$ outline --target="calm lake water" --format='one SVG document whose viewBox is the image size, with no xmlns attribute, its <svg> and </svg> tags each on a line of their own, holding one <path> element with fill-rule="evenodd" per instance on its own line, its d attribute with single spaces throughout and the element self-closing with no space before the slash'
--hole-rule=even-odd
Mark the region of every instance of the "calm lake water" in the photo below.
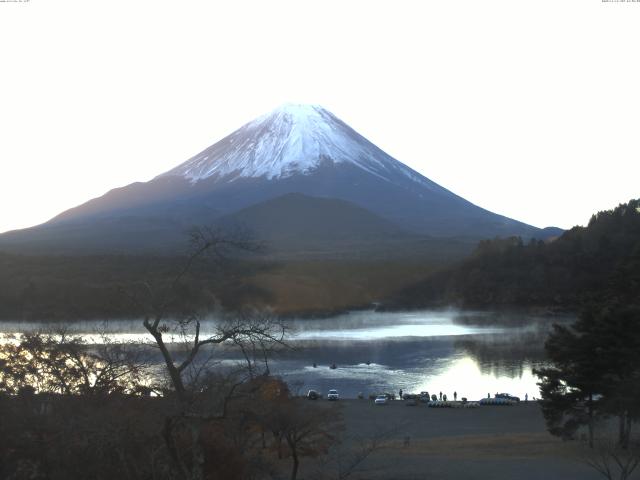
<svg viewBox="0 0 640 480">
<path fill-rule="evenodd" d="M 528 392 L 529 398 L 538 397 L 537 379 L 531 370 L 545 363 L 543 343 L 553 322 L 567 322 L 567 318 L 532 317 L 519 314 L 512 315 L 453 311 L 425 311 L 405 313 L 384 313 L 365 311 L 346 314 L 318 320 L 292 320 L 288 322 L 292 330 L 289 342 L 293 348 L 277 353 L 270 363 L 271 372 L 284 378 L 294 390 L 303 393 L 312 388 L 325 393 L 333 387 L 345 397 L 354 397 L 360 392 L 365 394 L 381 392 L 415 392 L 446 393 L 451 399 L 455 390 L 460 398 L 478 399 L 497 392 L 506 392 L 523 397 Z M 67 325 L 68 330 L 81 334 L 90 342 L 101 342 L 100 336 L 95 333 L 107 329 L 112 340 L 127 341 L 148 341 L 149 337 L 139 321 L 84 322 Z M 6 334 L 53 328 L 51 324 L 0 322 L 0 332 Z M 222 347 L 215 355 L 225 363 L 242 360 L 239 352 Z M 211 331 L 215 324 L 213 320 L 204 324 L 204 331 Z M 333 362 L 338 368 L 331 369 Z"/>
</svg>

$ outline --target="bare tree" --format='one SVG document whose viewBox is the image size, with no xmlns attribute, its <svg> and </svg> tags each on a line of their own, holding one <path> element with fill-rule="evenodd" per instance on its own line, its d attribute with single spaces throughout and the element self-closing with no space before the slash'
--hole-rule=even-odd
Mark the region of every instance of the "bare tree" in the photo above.
<svg viewBox="0 0 640 480">
<path fill-rule="evenodd" d="M 134 294 L 127 292 L 128 296 L 143 312 L 143 325 L 153 339 L 154 346 L 159 350 L 169 381 L 170 391 L 168 396 L 176 400 L 176 412 L 165 417 L 163 433 L 168 451 L 183 478 L 202 480 L 205 475 L 205 431 L 216 421 L 226 418 L 228 403 L 240 386 L 260 372 L 268 373 L 268 356 L 274 348 L 285 345 L 286 328 L 274 316 L 256 312 L 245 312 L 215 325 L 213 331 L 205 333 L 202 324 L 203 315 L 195 306 L 185 280 L 199 260 L 211 260 L 217 264 L 228 256 L 232 250 L 248 252 L 259 250 L 261 246 L 236 233 L 230 235 L 212 228 L 198 228 L 191 231 L 191 250 L 183 267 L 173 279 L 168 288 L 159 294 L 147 283 L 141 283 L 141 291 Z M 233 345 L 240 348 L 246 361 L 246 369 L 223 374 L 211 375 L 213 365 L 211 347 Z"/>
<path fill-rule="evenodd" d="M 626 448 L 622 446 L 614 439 L 605 438 L 594 441 L 594 448 L 584 454 L 583 461 L 589 466 L 599 473 L 608 480 L 626 480 L 630 478 L 640 463 L 640 443 L 636 442 L 630 442 Z"/>
<path fill-rule="evenodd" d="M 89 395 L 119 393 L 135 394 L 140 392 L 140 388 L 148 372 L 148 366 L 141 350 L 134 344 L 112 342 L 107 335 L 102 335 L 102 343 L 97 345 L 88 345 L 86 340 L 80 335 L 69 334 L 65 329 L 56 332 L 41 332 L 20 334 L 9 343 L 3 344 L 0 353 L 0 392 L 15 394 L 25 389 L 29 389 L 39 393 L 55 393 L 67 395 Z"/>
<path fill-rule="evenodd" d="M 329 453 L 331 446 L 337 443 L 342 427 L 342 415 L 340 411 L 334 408 L 327 408 L 316 405 L 311 405 L 307 402 L 299 398 L 293 398 L 287 395 L 286 399 L 278 401 L 272 405 L 268 416 L 267 423 L 276 438 L 279 450 L 281 440 L 286 443 L 292 461 L 290 479 L 296 480 L 300 465 L 301 457 L 315 457 Z"/>
<path fill-rule="evenodd" d="M 341 438 L 339 442 L 335 442 L 331 449 L 330 454 L 321 462 L 314 476 L 317 480 L 343 480 L 366 470 L 366 461 L 375 454 L 389 445 L 400 431 L 405 431 L 407 427 L 406 423 L 401 423 L 390 428 L 378 425 L 370 436 L 354 435 Z"/>
<path fill-rule="evenodd" d="M 0 478 L 25 478 L 22 472 L 26 467 L 31 473 L 29 478 L 66 478 L 71 471 L 78 477 L 100 479 L 121 477 L 133 479 L 149 477 L 151 459 L 147 464 L 145 456 L 160 443 L 153 425 L 155 402 L 145 395 L 145 382 L 148 372 L 143 351 L 133 344 L 116 344 L 106 337 L 96 345 L 88 344 L 84 338 L 61 330 L 55 333 L 32 333 L 19 335 L 7 343 L 0 344 L 0 418 Z"/>
<path fill-rule="evenodd" d="M 147 282 L 140 282 L 140 291 L 135 293 L 124 292 L 143 314 L 143 325 L 151 336 L 162 357 L 174 392 L 181 401 L 188 401 L 188 390 L 184 376 L 185 372 L 193 366 L 203 347 L 232 343 L 239 345 L 260 345 L 264 352 L 268 351 L 271 344 L 283 344 L 285 330 L 282 324 L 272 317 L 252 315 L 240 315 L 230 320 L 217 324 L 215 330 L 205 335 L 202 331 L 202 318 L 204 314 L 194 304 L 194 292 L 189 292 L 185 284 L 185 279 L 198 260 L 212 260 L 218 264 L 234 250 L 249 252 L 258 250 L 262 247 L 239 233 L 225 234 L 220 230 L 212 228 L 195 228 L 191 231 L 190 252 L 183 266 L 165 290 L 157 291 Z M 184 348 L 180 359 L 170 348 L 168 343 L 173 343 L 176 335 Z"/>
</svg>

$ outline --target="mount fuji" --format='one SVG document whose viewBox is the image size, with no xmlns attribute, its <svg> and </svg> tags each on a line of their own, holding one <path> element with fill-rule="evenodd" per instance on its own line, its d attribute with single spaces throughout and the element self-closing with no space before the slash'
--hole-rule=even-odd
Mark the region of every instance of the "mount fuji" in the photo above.
<svg viewBox="0 0 640 480">
<path fill-rule="evenodd" d="M 444 188 L 390 156 L 324 108 L 314 105 L 286 104 L 250 122 L 185 162 L 145 183 L 135 183 L 114 190 L 60 214 L 45 224 L 0 235 L 0 249 L 14 250 L 124 252 L 133 251 L 160 251 L 174 248 L 184 243 L 184 231 L 194 225 L 228 223 L 238 219 L 257 218 L 255 212 L 269 211 L 270 216 L 288 215 L 277 223 L 283 231 L 304 219 L 317 218 L 327 233 L 350 225 L 351 237 L 358 237 L 357 226 L 364 222 L 369 226 L 360 235 L 371 241 L 378 236 L 403 236 L 455 237 L 473 240 L 491 237 L 517 235 L 527 238 L 544 238 L 558 232 L 543 230 L 483 209 Z M 282 208 L 288 202 L 298 204 L 300 208 Z M 341 217 L 340 223 L 333 225 L 332 218 Z M 337 215 L 338 211 L 348 212 L 352 216 Z M 253 208 L 254 214 L 244 214 L 247 208 Z"/>
</svg>

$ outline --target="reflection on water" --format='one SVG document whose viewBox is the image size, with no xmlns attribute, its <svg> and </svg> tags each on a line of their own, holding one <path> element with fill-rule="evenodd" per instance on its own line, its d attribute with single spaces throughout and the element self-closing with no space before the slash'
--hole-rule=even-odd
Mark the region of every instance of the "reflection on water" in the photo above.
<svg viewBox="0 0 640 480">
<path fill-rule="evenodd" d="M 456 349 L 464 352 L 474 360 L 483 374 L 499 375 L 513 377 L 522 377 L 527 369 L 532 365 L 539 366 L 546 360 L 543 346 L 547 333 L 547 328 L 530 331 L 521 331 L 517 329 L 509 331 L 502 335 L 486 335 L 456 339 L 455 344 Z"/>
<path fill-rule="evenodd" d="M 291 384 L 300 385 L 302 391 L 312 387 L 325 393 L 329 388 L 336 388 L 352 398 L 359 393 L 396 392 L 401 388 L 405 392 L 415 392 L 426 391 L 437 394 L 441 391 L 451 398 L 455 390 L 461 398 L 480 399 L 489 393 L 506 392 L 521 396 L 528 394 L 530 398 L 538 396 L 537 381 L 531 370 L 544 362 L 543 347 L 544 336 L 540 336 L 537 348 L 536 358 L 528 354 L 520 358 L 514 355 L 521 337 L 504 331 L 503 338 L 512 345 L 505 357 L 505 349 L 492 349 L 496 334 L 489 334 L 489 343 L 483 334 L 465 335 L 463 340 L 458 336 L 382 340 L 367 342 L 356 342 L 332 341 L 305 343 L 305 347 L 298 352 L 287 352 L 275 360 L 273 370 L 282 374 Z M 526 343 L 522 343 L 523 351 L 533 352 L 534 348 L 529 338 Z M 328 367 L 335 362 L 338 368 L 334 370 Z M 317 368 L 312 368 L 315 361 Z"/>
<path fill-rule="evenodd" d="M 488 313 L 444 311 L 424 311 L 407 313 L 391 313 L 357 312 L 320 320 L 291 320 L 292 335 L 290 341 L 293 349 L 280 352 L 271 363 L 271 372 L 280 375 L 302 393 L 312 387 L 323 392 L 335 387 L 345 397 L 354 397 L 360 392 L 365 394 L 390 391 L 445 393 L 451 398 L 455 390 L 459 397 L 477 399 L 498 392 L 507 392 L 521 396 L 538 397 L 538 391 L 532 369 L 544 363 L 544 340 L 552 322 L 566 319 L 533 318 L 522 315 L 498 316 Z M 84 322 L 67 326 L 67 330 L 82 334 L 90 344 L 103 341 L 97 332 L 107 330 L 112 340 L 121 341 L 149 342 L 149 337 L 139 321 L 119 321 L 106 324 L 98 322 Z M 15 333 L 52 327 L 46 324 L 30 323 L 0 323 L 0 332 Z M 217 348 L 215 356 L 225 364 L 241 358 L 238 351 L 226 347 Z M 203 332 L 213 332 L 216 326 L 215 319 L 203 324 Z M 337 369 L 328 368 L 335 362 Z"/>
</svg>

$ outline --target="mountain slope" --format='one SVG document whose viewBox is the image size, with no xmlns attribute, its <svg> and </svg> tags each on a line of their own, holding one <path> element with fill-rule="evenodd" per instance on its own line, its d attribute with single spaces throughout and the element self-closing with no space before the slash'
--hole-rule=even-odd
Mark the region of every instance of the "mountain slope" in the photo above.
<svg viewBox="0 0 640 480">
<path fill-rule="evenodd" d="M 251 237 L 264 243 L 267 255 L 280 259 L 303 258 L 352 258 L 386 260 L 405 258 L 410 255 L 416 258 L 443 261 L 462 258 L 473 250 L 473 243 L 467 241 L 429 237 L 412 233 L 352 203 L 343 200 L 312 197 L 297 193 L 290 193 L 246 208 L 217 220 L 216 224 L 228 231 L 248 232 Z"/>
<path fill-rule="evenodd" d="M 259 237 L 269 240 L 291 239 L 296 242 L 323 241 L 331 241 L 339 239 L 347 239 L 365 241 L 408 235 L 404 231 L 394 224 L 375 215 L 370 212 L 347 201 L 312 197 L 298 193 L 290 193 L 246 208 L 227 216 L 220 218 L 217 223 L 223 225 L 243 227 L 255 232 Z"/>
<path fill-rule="evenodd" d="M 285 105 L 249 123 L 182 164 L 146 183 L 135 183 L 118 189 L 64 212 L 41 226 L 0 236 L 0 248 L 24 248 L 50 250 L 74 249 L 78 243 L 85 249 L 100 251 L 125 251 L 130 248 L 145 248 L 145 236 L 154 249 L 174 249 L 183 231 L 195 224 L 212 224 L 218 219 L 250 206 L 290 193 L 348 201 L 408 231 L 438 237 L 463 237 L 474 240 L 490 237 L 514 235 L 542 238 L 548 236 L 545 231 L 485 210 L 463 199 L 399 162 L 381 150 L 328 111 L 318 106 Z M 65 230 L 73 233 L 73 241 L 64 237 Z"/>
</svg>

